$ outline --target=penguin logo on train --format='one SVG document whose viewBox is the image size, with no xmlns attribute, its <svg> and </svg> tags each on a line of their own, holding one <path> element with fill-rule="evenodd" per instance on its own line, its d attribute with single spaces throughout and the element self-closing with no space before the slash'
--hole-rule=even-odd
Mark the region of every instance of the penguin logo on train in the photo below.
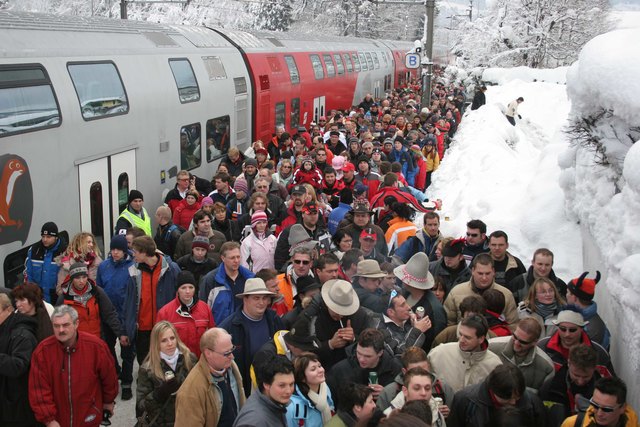
<svg viewBox="0 0 640 427">
<path fill-rule="evenodd" d="M 33 192 L 29 169 L 25 160 L 19 156 L 11 154 L 0 155 L 0 246 L 15 241 L 21 241 L 23 245 L 27 240 L 32 220 L 33 210 Z"/>
</svg>

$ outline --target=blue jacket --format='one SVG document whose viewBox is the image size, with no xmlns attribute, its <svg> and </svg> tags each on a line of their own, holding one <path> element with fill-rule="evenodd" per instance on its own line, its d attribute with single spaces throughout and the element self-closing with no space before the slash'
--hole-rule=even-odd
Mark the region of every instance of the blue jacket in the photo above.
<svg viewBox="0 0 640 427">
<path fill-rule="evenodd" d="M 413 171 L 414 167 L 413 162 L 407 149 L 403 147 L 402 150 L 399 151 L 394 148 L 388 155 L 389 162 L 399 162 L 402 166 L 402 172 L 403 176 L 407 177 L 409 171 Z"/>
<path fill-rule="evenodd" d="M 416 252 L 425 252 L 429 257 L 430 261 L 435 260 L 435 249 L 439 240 L 441 239 L 440 233 L 434 238 L 428 236 L 423 230 L 420 231 L 413 237 L 408 238 L 394 253 L 394 258 L 398 257 L 398 264 L 405 264 Z"/>
<path fill-rule="evenodd" d="M 250 332 L 245 330 L 244 315 L 240 306 L 232 315 L 228 317 L 221 323 L 215 323 L 219 327 L 226 330 L 232 337 L 232 341 L 236 346 L 234 353 L 235 361 L 242 376 L 244 389 L 247 396 L 251 393 L 252 386 L 251 379 L 250 370 L 253 360 L 253 356 L 250 352 L 251 345 Z M 269 330 L 268 336 L 271 337 L 279 330 L 283 329 L 282 321 L 275 311 L 267 309 L 264 314 Z"/>
<path fill-rule="evenodd" d="M 242 266 L 239 267 L 239 273 L 235 284 L 228 280 L 223 263 L 217 268 L 209 272 L 201 279 L 199 293 L 199 299 L 208 304 L 212 311 L 215 324 L 219 325 L 237 309 L 241 305 L 241 301 L 234 296 L 244 291 L 244 286 L 247 279 L 256 277 L 254 273 Z"/>
<path fill-rule="evenodd" d="M 44 298 L 48 303 L 56 303 L 55 299 L 52 300 L 51 291 L 55 289 L 57 284 L 59 267 L 54 261 L 55 257 L 61 254 L 66 248 L 66 244 L 59 237 L 55 244 L 49 249 L 45 248 L 42 242 L 38 242 L 31 246 L 28 251 L 25 267 L 28 281 L 38 284 L 43 290 Z"/>
<path fill-rule="evenodd" d="M 291 397 L 287 410 L 286 418 L 288 427 L 296 427 L 300 426 L 309 427 L 322 427 L 323 425 L 322 417 L 320 412 L 308 398 L 303 395 L 297 385 L 296 385 L 294 394 Z M 334 412 L 335 408 L 330 389 L 327 386 L 327 400 L 330 407 Z"/>
<path fill-rule="evenodd" d="M 141 276 L 142 272 L 138 269 L 137 264 L 133 264 L 128 267 L 129 279 L 126 288 L 123 309 L 124 307 L 124 327 L 127 336 L 131 338 L 135 337 L 137 326 L 138 312 L 140 300 L 141 284 Z M 156 289 L 156 303 L 155 308 L 156 312 L 165 305 L 174 299 L 176 294 L 176 287 L 177 279 L 180 269 L 177 264 L 172 261 L 170 257 L 159 252 L 156 253 L 161 256 L 161 270 Z"/>
<path fill-rule="evenodd" d="M 128 253 L 125 253 L 125 257 L 119 261 L 115 262 L 110 254 L 98 267 L 96 278 L 96 284 L 104 290 L 115 308 L 122 323 L 124 320 L 124 304 L 126 289 L 129 282 L 129 269 L 134 263 L 132 256 Z"/>
<path fill-rule="evenodd" d="M 610 332 L 597 312 L 597 303 L 594 300 L 590 305 L 581 309 L 582 314 L 585 321 L 589 321 L 589 323 L 584 329 L 591 340 L 595 341 L 608 351 L 610 344 Z"/>
<path fill-rule="evenodd" d="M 328 229 L 332 237 L 337 232 L 339 223 L 343 220 L 346 214 L 351 210 L 351 206 L 347 204 L 340 202 L 337 208 L 333 209 L 328 218 Z"/>
</svg>

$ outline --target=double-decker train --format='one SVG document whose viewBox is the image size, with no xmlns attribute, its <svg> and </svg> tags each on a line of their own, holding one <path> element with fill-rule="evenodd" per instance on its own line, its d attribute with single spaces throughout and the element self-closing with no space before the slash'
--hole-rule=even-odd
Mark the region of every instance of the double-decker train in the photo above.
<svg viewBox="0 0 640 427">
<path fill-rule="evenodd" d="M 329 110 L 349 108 L 369 93 L 378 96 L 405 83 L 416 72 L 405 67 L 404 58 L 414 43 L 316 35 L 250 32 L 127 21 L 2 11 L 0 15 L 0 215 L 0 259 L 4 260 L 1 279 L 7 287 L 18 281 L 28 246 L 40 238 L 40 225 L 51 220 L 71 235 L 81 230 L 92 231 L 103 254 L 108 245 L 115 221 L 125 206 L 130 188 L 142 191 L 149 213 L 162 203 L 162 195 L 174 186 L 177 170 L 184 169 L 210 180 L 217 162 L 231 145 L 243 150 L 255 139 L 270 140 L 277 124 L 291 130 L 308 125 Z"/>
</svg>

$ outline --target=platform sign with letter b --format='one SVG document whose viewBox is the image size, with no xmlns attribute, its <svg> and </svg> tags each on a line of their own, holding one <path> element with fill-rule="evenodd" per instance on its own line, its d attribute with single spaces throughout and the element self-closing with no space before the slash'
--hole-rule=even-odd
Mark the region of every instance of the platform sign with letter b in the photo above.
<svg viewBox="0 0 640 427">
<path fill-rule="evenodd" d="M 406 68 L 413 69 L 419 68 L 420 66 L 421 59 L 419 54 L 413 53 L 407 53 L 405 57 L 405 64 Z"/>
</svg>

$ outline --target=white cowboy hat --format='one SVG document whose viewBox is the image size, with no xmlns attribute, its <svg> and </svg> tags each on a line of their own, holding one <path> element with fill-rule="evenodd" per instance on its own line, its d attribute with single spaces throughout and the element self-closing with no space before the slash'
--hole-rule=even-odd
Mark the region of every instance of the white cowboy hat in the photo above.
<svg viewBox="0 0 640 427">
<path fill-rule="evenodd" d="M 354 314 L 360 306 L 360 301 L 355 291 L 350 283 L 344 280 L 338 279 L 333 279 L 326 282 L 323 286 L 321 291 L 322 299 L 330 310 L 342 316 L 349 316 Z"/>
<path fill-rule="evenodd" d="M 429 257 L 423 252 L 418 252 L 412 256 L 406 264 L 396 267 L 393 271 L 395 276 L 401 280 L 403 284 L 415 288 L 425 290 L 432 289 L 435 283 L 432 274 L 428 271 L 429 263 Z"/>
</svg>

